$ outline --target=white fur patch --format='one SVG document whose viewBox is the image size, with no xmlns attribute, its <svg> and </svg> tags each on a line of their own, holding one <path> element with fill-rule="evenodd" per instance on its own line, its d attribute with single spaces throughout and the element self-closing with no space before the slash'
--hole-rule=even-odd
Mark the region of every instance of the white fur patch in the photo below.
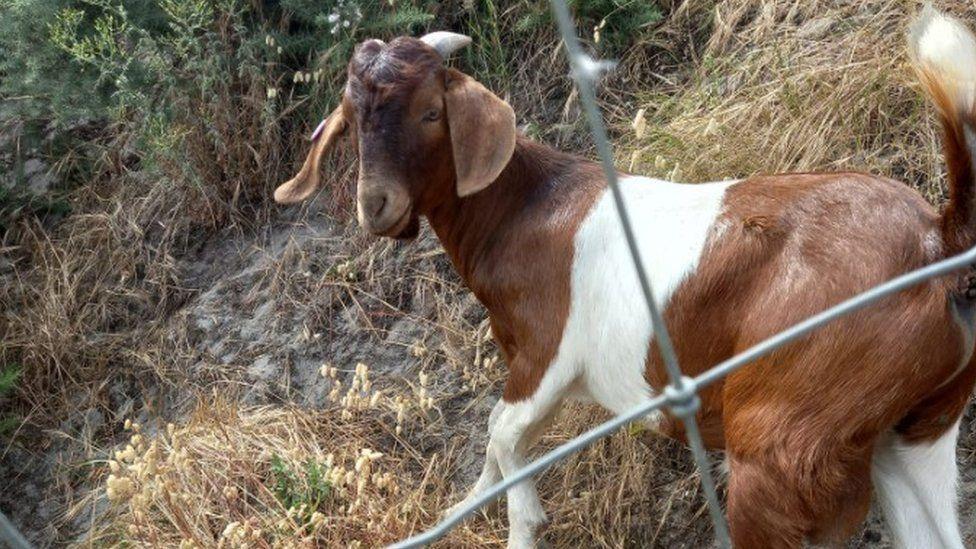
<svg viewBox="0 0 976 549">
<path fill-rule="evenodd" d="M 499 475 L 508 476 L 526 463 L 525 452 L 543 431 L 565 397 L 592 400 L 618 414 L 652 398 L 652 390 L 644 378 L 645 364 L 652 335 L 650 319 L 611 195 L 606 190 L 577 230 L 571 280 L 571 308 L 557 354 L 531 397 L 515 402 L 500 402 L 492 414 L 486 461 L 481 477 L 468 497 L 473 497 Z M 663 308 L 679 283 L 694 271 L 723 202 L 726 189 L 734 182 L 688 185 L 630 176 L 620 182 L 656 301 Z M 509 548 L 533 547 L 536 529 L 546 518 L 533 483 L 525 481 L 508 490 Z M 657 415 L 647 421 L 656 424 Z"/>
<path fill-rule="evenodd" d="M 936 10 L 930 5 L 926 5 L 910 27 L 908 36 L 909 52 L 914 63 L 918 67 L 933 74 L 939 81 L 938 85 L 947 93 L 954 108 L 968 110 L 972 108 L 976 97 L 976 38 L 968 28 L 960 21 Z M 951 117 L 957 113 L 945 113 Z"/>
<path fill-rule="evenodd" d="M 611 193 L 607 189 L 577 231 L 572 276 L 570 313 L 554 366 L 568 369 L 580 377 L 580 391 L 614 413 L 621 413 L 653 397 L 653 392 L 644 378 L 645 364 L 652 335 L 652 325 Z M 709 233 L 721 211 L 726 189 L 735 181 L 699 184 L 679 184 L 642 177 L 626 177 L 620 183 L 647 274 L 659 307 L 665 308 L 673 291 L 697 266 Z"/>
<path fill-rule="evenodd" d="M 904 443 L 898 435 L 892 433 L 879 443 L 875 453 L 872 477 L 884 515 L 897 547 L 908 549 L 933 547 L 963 549 L 956 511 L 958 473 L 955 453 L 959 427 L 958 421 L 934 442 L 911 445 Z"/>
<path fill-rule="evenodd" d="M 969 82 L 976 81 L 976 39 L 965 25 L 957 19 L 937 11 L 930 4 L 925 6 L 911 26 L 909 32 L 909 45 L 913 59 L 918 63 L 936 70 L 946 77 Z"/>
</svg>

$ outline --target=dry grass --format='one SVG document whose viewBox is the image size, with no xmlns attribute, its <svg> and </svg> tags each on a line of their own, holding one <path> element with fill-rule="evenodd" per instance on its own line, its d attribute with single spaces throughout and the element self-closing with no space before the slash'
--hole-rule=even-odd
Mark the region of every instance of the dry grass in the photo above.
<svg viewBox="0 0 976 549">
<path fill-rule="evenodd" d="M 936 203 L 943 199 L 940 134 L 930 109 L 924 104 L 906 60 L 904 30 L 921 3 L 898 0 L 861 0 L 854 3 L 739 1 L 721 3 L 714 10 L 715 26 L 690 79 L 651 91 L 639 104 L 648 109 L 648 131 L 642 139 L 628 138 L 620 158 L 640 172 L 695 181 L 789 171 L 852 169 L 884 174 L 909 182 Z M 972 7 L 950 6 L 969 21 L 976 15 Z M 627 149 L 636 149 L 636 159 Z"/>
<path fill-rule="evenodd" d="M 18 265 L 0 292 L 6 313 L 0 321 L 1 359 L 26 365 L 19 409 L 38 440 L 25 444 L 35 456 L 55 454 L 46 495 L 58 503 L 52 543 L 86 546 L 378 546 L 435 523 L 441 510 L 458 500 L 480 466 L 487 413 L 504 377 L 480 307 L 464 289 L 429 233 L 411 246 L 365 238 L 349 224 L 352 172 L 349 153 L 333 162 L 329 189 L 297 212 L 280 212 L 260 201 L 297 149 L 282 153 L 279 134 L 270 135 L 257 185 L 238 188 L 255 167 L 245 147 L 264 123 L 255 111 L 252 125 L 215 144 L 198 146 L 203 158 L 239 158 L 234 172 L 203 174 L 213 186 L 141 181 L 121 168 L 73 197 L 77 212 L 54 231 L 24 225 L 0 247 Z M 903 28 L 920 3 L 909 0 L 675 2 L 654 41 L 633 45 L 601 92 L 611 124 L 617 129 L 620 165 L 635 172 L 695 181 L 787 170 L 860 169 L 904 179 L 938 203 L 943 170 L 938 131 L 905 66 Z M 695 471 L 681 446 L 632 430 L 609 437 L 543 475 L 538 486 L 551 520 L 546 539 L 555 546 L 701 546 L 711 538 Z M 506 90 L 530 133 L 568 149 L 587 151 L 589 145 L 552 31 L 539 30 L 520 51 Z M 504 515 L 495 507 L 466 522 L 441 543 L 446 547 L 500 546 L 506 537 Z M 551 448 L 606 417 L 592 408 L 569 407 L 541 444 Z M 636 137 L 629 123 L 639 107 L 647 109 L 645 134 Z M 316 490 L 310 466 L 330 478 L 327 498 Z M 252 369 L 262 359 L 279 369 L 264 377 Z M 498 19 L 503 28 L 514 26 L 518 14 L 507 10 Z M 951 7 L 973 21 L 976 9 L 959 4 Z M 358 468 L 364 449 L 381 454 Z M 138 429 L 123 429 L 125 418 L 143 423 Z"/>
<path fill-rule="evenodd" d="M 98 468 L 112 507 L 100 518 L 85 545 L 104 546 L 138 545 L 194 547 L 374 547 L 393 542 L 437 521 L 438 513 L 458 498 L 450 480 L 466 449 L 456 442 L 436 440 L 424 431 L 444 429 L 433 421 L 422 421 L 396 435 L 397 415 L 393 407 L 375 406 L 344 414 L 349 408 L 312 411 L 303 408 L 267 406 L 243 408 L 219 398 L 203 400 L 185 423 L 148 435 L 141 426 L 128 423 L 130 439 Z M 544 477 L 541 485 L 548 507 L 554 510 L 548 537 L 556 546 L 590 546 L 668 545 L 675 533 L 669 514 L 678 500 L 696 499 L 697 482 L 684 466 L 671 464 L 665 447 L 648 447 L 635 431 L 620 433 L 587 450 Z M 440 544 L 445 547 L 503 546 L 505 531 L 497 513 L 491 512 L 454 529 Z M 558 434 L 546 437 L 546 447 L 566 440 L 580 428 L 599 418 L 587 411 L 570 408 Z M 317 499 L 314 468 L 319 466 L 327 487 Z M 76 514 L 92 508 L 83 500 L 76 505 Z M 280 478 L 291 477 L 282 490 Z M 288 505 L 286 497 L 298 496 Z"/>
</svg>

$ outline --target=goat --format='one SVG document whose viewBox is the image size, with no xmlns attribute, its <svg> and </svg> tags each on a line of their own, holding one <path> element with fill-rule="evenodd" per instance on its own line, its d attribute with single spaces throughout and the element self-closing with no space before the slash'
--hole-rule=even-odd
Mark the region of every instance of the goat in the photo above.
<svg viewBox="0 0 976 549">
<path fill-rule="evenodd" d="M 440 31 L 419 39 L 369 40 L 355 48 L 341 103 L 322 124 L 300 174 L 274 191 L 277 202 L 294 203 L 309 197 L 318 187 L 320 158 L 345 134 L 358 145 L 357 218 L 374 235 L 405 239 L 418 235 L 420 217 L 426 217 L 464 282 L 488 310 L 491 330 L 509 369 L 502 396 L 490 414 L 485 464 L 469 498 L 526 464 L 526 453 L 567 398 L 596 402 L 616 414 L 648 400 L 668 382 L 605 178 L 596 163 L 533 142 L 517 133 L 513 109 L 471 77 L 444 65 L 444 60 L 471 38 Z M 848 538 L 865 518 L 874 488 L 895 540 L 902 547 L 963 547 L 957 521 L 955 448 L 960 419 L 975 383 L 973 276 L 963 274 L 931 280 L 836 322 L 755 362 L 702 391 L 697 417 L 707 448 L 724 451 L 728 462 L 727 513 L 734 544 L 739 547 L 798 547 L 803 541 L 836 542 Z M 697 374 L 813 314 L 899 274 L 976 245 L 976 169 L 976 40 L 961 22 L 926 7 L 910 29 L 910 49 L 924 89 L 941 114 L 950 191 L 949 204 L 940 215 L 919 194 L 897 181 L 860 173 L 808 173 L 773 175 L 691 185 L 622 174 L 620 180 L 647 269 L 685 374 Z M 525 481 L 508 490 L 509 547 L 532 547 L 546 517 L 533 484 Z M 658 432 L 682 439 L 681 423 L 664 411 L 647 420 Z"/>
</svg>

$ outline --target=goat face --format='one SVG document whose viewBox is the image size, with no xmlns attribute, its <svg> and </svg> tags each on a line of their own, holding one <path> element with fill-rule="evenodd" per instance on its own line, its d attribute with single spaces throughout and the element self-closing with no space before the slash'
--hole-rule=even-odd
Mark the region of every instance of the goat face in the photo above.
<svg viewBox="0 0 976 549">
<path fill-rule="evenodd" d="M 313 149 L 299 175 L 276 190 L 274 199 L 284 203 L 297 202 L 312 194 L 317 187 L 319 159 L 341 134 L 350 133 L 358 147 L 360 164 L 357 191 L 357 214 L 360 224 L 372 234 L 401 238 L 414 237 L 419 230 L 419 218 L 454 196 L 464 197 L 480 191 L 496 179 L 511 158 L 515 142 L 515 117 L 511 107 L 469 76 L 443 66 L 443 61 L 453 50 L 471 41 L 458 34 L 437 32 L 420 39 L 400 37 L 387 44 L 378 40 L 368 40 L 358 46 L 348 66 L 346 87 L 341 105 L 328 117 L 314 138 Z"/>
<path fill-rule="evenodd" d="M 360 161 L 357 189 L 357 216 L 361 225 L 372 234 L 400 237 L 413 237 L 419 228 L 418 215 L 432 198 L 442 193 L 443 182 L 450 163 L 449 130 L 444 116 L 445 70 L 437 53 L 418 39 L 400 38 L 387 45 L 377 40 L 366 41 L 358 47 L 349 65 L 344 107 L 347 115 L 354 120 Z"/>
</svg>

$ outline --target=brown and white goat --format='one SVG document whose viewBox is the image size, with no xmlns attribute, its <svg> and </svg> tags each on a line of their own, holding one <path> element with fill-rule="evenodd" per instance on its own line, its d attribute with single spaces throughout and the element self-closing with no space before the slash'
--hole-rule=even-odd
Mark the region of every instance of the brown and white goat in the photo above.
<svg viewBox="0 0 976 549">
<path fill-rule="evenodd" d="M 667 383 L 652 328 L 603 174 L 596 163 L 534 143 L 517 134 L 513 109 L 469 76 L 443 65 L 445 57 L 471 40 L 448 32 L 423 37 L 365 41 L 353 53 L 342 103 L 325 122 L 299 175 L 276 190 L 275 199 L 284 203 L 300 201 L 317 190 L 320 157 L 345 133 L 357 142 L 359 154 L 358 218 L 370 233 L 398 238 L 413 238 L 425 216 L 467 285 L 488 310 L 492 331 L 510 369 L 503 395 L 491 413 L 485 465 L 472 496 L 525 464 L 526 453 L 567 397 L 595 401 L 616 414 L 648 400 Z M 964 275 L 935 279 L 840 320 L 751 364 L 704 391 L 698 418 L 708 448 L 726 451 L 729 469 L 727 512 L 736 547 L 796 547 L 805 539 L 820 542 L 843 540 L 863 521 L 875 490 L 895 540 L 902 547 L 963 547 L 955 510 L 957 471 L 954 453 L 960 418 L 976 380 L 973 301 L 967 297 Z M 957 253 L 976 244 L 976 114 L 976 40 L 960 22 L 926 8 L 910 34 L 911 50 L 926 91 L 942 113 L 951 201 L 941 216 L 914 191 L 896 181 L 859 173 L 787 174 L 691 185 L 624 175 L 621 182 L 648 272 L 686 374 L 695 375 L 807 317 L 894 276 Z M 545 516 L 534 486 L 526 481 L 508 491 L 509 547 L 530 547 Z M 681 424 L 664 412 L 649 420 L 664 434 L 683 438 Z"/>
</svg>

